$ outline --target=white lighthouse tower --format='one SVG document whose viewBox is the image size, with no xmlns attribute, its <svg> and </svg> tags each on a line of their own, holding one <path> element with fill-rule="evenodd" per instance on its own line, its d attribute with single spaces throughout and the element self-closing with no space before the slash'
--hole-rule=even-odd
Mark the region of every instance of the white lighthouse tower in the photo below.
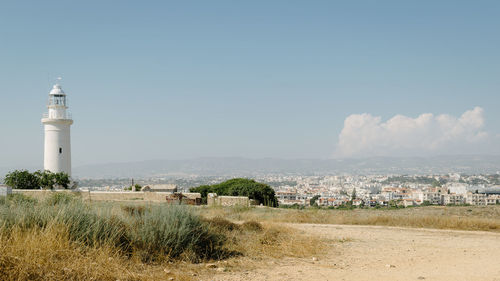
<svg viewBox="0 0 500 281">
<path fill-rule="evenodd" d="M 59 84 L 55 84 L 49 94 L 48 106 L 48 113 L 43 114 L 42 122 L 44 126 L 45 135 L 44 148 L 44 169 L 55 173 L 60 172 L 64 172 L 71 176 L 71 155 L 70 132 L 70 126 L 74 123 L 69 112 L 67 112 L 68 107 L 66 95 Z"/>
</svg>

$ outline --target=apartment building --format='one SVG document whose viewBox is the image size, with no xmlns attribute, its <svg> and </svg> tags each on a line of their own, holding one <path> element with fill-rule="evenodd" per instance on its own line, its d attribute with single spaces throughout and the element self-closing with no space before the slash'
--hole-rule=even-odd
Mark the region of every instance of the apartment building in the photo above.
<svg viewBox="0 0 500 281">
<path fill-rule="evenodd" d="M 428 201 L 430 204 L 437 205 L 441 204 L 441 194 L 438 192 L 419 191 L 413 193 L 413 199 L 419 200 L 421 202 Z"/>
<path fill-rule="evenodd" d="M 442 194 L 441 197 L 441 205 L 446 205 L 450 204 L 457 205 L 461 205 L 466 203 L 466 198 L 461 194 Z"/>
<path fill-rule="evenodd" d="M 466 203 L 472 205 L 487 205 L 487 201 L 486 198 L 487 198 L 486 194 L 480 193 L 474 193 L 468 192 L 466 196 Z"/>
</svg>

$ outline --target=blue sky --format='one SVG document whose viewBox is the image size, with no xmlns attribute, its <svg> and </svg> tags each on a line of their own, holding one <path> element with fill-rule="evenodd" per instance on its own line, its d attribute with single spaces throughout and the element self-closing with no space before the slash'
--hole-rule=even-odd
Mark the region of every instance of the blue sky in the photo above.
<svg viewBox="0 0 500 281">
<path fill-rule="evenodd" d="M 480 118 L 485 123 L 457 136 L 465 141 L 454 145 L 455 149 L 410 147 L 403 155 L 426 153 L 430 154 L 463 153 L 498 153 L 500 128 L 500 16 L 500 1 L 491 1 L 1 1 L 0 6 L 0 152 L 0 166 L 19 165 L 41 165 L 43 156 L 43 130 L 40 120 L 51 84 L 59 76 L 63 76 L 63 88 L 67 93 L 75 122 L 72 128 L 73 164 L 136 161 L 150 159 L 173 159 L 212 156 L 303 158 L 330 158 L 336 154 L 344 122 L 364 113 L 380 118 L 380 126 L 398 114 L 417 119 L 422 113 L 444 114 L 457 118 L 476 107 L 481 107 Z M 401 148 L 394 152 L 389 148 L 397 144 L 386 140 L 385 148 L 371 150 L 366 147 L 348 157 L 375 150 L 381 155 L 399 155 Z M 345 141 L 358 141 L 356 135 L 361 134 L 373 142 L 368 130 L 356 128 Z M 488 135 L 486 140 L 468 142 L 483 133 Z"/>
</svg>

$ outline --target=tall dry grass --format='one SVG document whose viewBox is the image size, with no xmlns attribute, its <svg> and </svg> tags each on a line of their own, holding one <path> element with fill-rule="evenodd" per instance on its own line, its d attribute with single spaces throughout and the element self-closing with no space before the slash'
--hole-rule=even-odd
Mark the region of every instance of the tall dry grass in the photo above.
<svg viewBox="0 0 500 281">
<path fill-rule="evenodd" d="M 155 205 L 149 206 L 141 213 L 128 213 L 110 204 L 98 208 L 94 206 L 75 199 L 62 197 L 58 193 L 43 202 L 39 203 L 22 198 L 15 197 L 0 205 L 0 231 L 8 235 L 13 229 L 30 230 L 36 228 L 44 229 L 53 224 L 63 225 L 67 230 L 69 239 L 84 246 L 92 247 L 101 246 L 111 246 L 121 250 L 125 254 L 133 253 L 139 255 L 145 260 L 153 260 L 162 259 L 167 260 L 181 258 L 196 261 L 218 257 L 224 254 L 223 245 L 226 238 L 212 229 L 199 218 L 192 210 L 185 206 L 161 206 Z"/>
<path fill-rule="evenodd" d="M 126 257 L 116 248 L 102 245 L 98 247 L 83 247 L 70 239 L 67 229 L 64 225 L 54 225 L 49 226 L 44 229 L 36 228 L 25 230 L 15 227 L 9 235 L 0 234 L 0 280 L 111 280 L 166 280 L 171 277 L 177 280 L 191 280 L 191 275 L 178 269 L 178 263 L 167 264 L 144 263 L 135 257 Z"/>
<path fill-rule="evenodd" d="M 221 218 L 213 219 L 204 219 L 195 212 L 193 208 L 182 206 L 155 205 L 89 204 L 65 195 L 55 195 L 42 201 L 37 201 L 25 196 L 14 196 L 0 201 L 0 280 L 167 280 L 171 278 L 178 280 L 190 280 L 195 275 L 202 275 L 211 270 L 206 268 L 197 262 L 211 262 L 226 259 L 224 266 L 230 270 L 240 270 L 248 265 L 242 259 L 254 260 L 290 256 L 303 257 L 315 254 L 323 241 L 303 235 L 292 229 L 277 224 L 261 223 L 254 221 L 237 224 Z"/>
<path fill-rule="evenodd" d="M 294 210 L 296 209 L 254 208 L 241 208 L 235 209 L 231 208 L 211 207 L 204 207 L 200 213 L 207 217 L 221 216 L 233 220 L 254 220 L 270 222 L 297 223 L 340 224 L 365 225 L 396 226 L 407 227 L 463 230 L 500 231 L 500 206 L 470 206 L 466 207 L 426 207 L 391 210 L 364 209 L 344 210 L 314 209 Z"/>
<path fill-rule="evenodd" d="M 296 230 L 279 223 L 260 223 L 254 220 L 235 223 L 221 217 L 216 217 L 205 220 L 220 232 L 225 234 L 228 238 L 227 249 L 235 253 L 240 253 L 255 258 L 259 258 L 270 257 L 274 258 L 289 257 L 306 257 L 318 254 L 325 242 L 317 237 L 303 234 Z"/>
</svg>

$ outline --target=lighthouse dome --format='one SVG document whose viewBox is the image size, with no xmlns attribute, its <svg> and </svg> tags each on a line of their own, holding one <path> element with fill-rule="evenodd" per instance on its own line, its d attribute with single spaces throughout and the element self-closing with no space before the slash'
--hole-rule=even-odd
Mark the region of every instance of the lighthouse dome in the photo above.
<svg viewBox="0 0 500 281">
<path fill-rule="evenodd" d="M 65 95 L 65 93 L 64 92 L 59 84 L 55 84 L 51 90 L 49 94 L 50 95 Z"/>
</svg>

